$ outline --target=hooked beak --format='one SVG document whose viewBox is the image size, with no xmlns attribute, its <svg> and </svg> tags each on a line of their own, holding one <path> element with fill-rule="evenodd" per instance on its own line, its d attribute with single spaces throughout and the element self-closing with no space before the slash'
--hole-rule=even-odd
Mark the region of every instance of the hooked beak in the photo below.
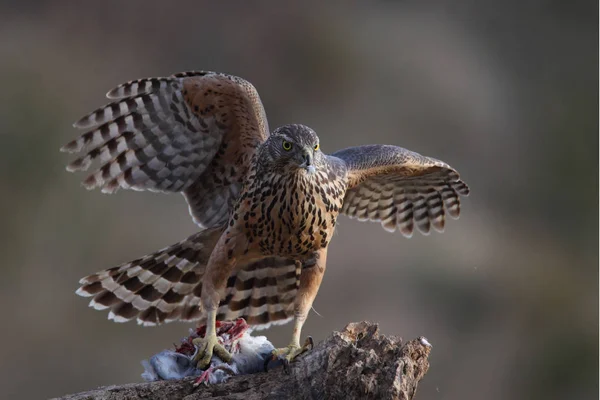
<svg viewBox="0 0 600 400">
<path fill-rule="evenodd" d="M 308 173 L 313 174 L 316 170 L 313 159 L 313 154 L 312 150 L 309 150 L 305 149 L 302 156 L 303 158 L 303 162 L 304 163 L 300 164 L 300 167 L 305 169 Z"/>
</svg>

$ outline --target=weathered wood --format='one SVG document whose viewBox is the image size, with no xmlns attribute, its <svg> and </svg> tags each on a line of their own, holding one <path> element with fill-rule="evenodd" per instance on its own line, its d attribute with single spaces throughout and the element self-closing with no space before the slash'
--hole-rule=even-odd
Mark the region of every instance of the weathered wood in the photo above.
<svg viewBox="0 0 600 400">
<path fill-rule="evenodd" d="M 241 399 L 245 400 L 274 399 L 413 399 L 419 382 L 429 369 L 428 357 L 432 346 L 422 337 L 404 343 L 398 337 L 387 337 L 378 333 L 378 325 L 368 322 L 350 323 L 342 332 L 336 332 L 307 353 L 291 364 L 290 373 L 286 374 L 281 367 L 268 372 L 234 377 L 225 383 L 209 386 L 192 387 L 192 378 L 181 380 L 131 384 L 104 387 L 86 392 L 64 396 L 59 400 L 110 400 L 143 399 L 152 400 L 175 399 L 197 400 L 202 399 Z"/>
</svg>

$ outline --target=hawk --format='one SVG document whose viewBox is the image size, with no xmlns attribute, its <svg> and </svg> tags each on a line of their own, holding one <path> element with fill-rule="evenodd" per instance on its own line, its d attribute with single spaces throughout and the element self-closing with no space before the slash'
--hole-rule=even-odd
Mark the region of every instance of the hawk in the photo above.
<svg viewBox="0 0 600 400">
<path fill-rule="evenodd" d="M 139 79 L 122 84 L 107 93 L 110 103 L 81 118 L 73 126 L 86 131 L 61 149 L 81 156 L 67 165 L 67 171 L 85 171 L 96 161 L 98 166 L 82 183 L 87 188 L 112 193 L 121 188 L 183 194 L 199 232 L 173 245 L 125 264 L 90 275 L 80 281 L 79 295 L 92 297 L 90 305 L 96 309 L 109 309 L 109 319 L 120 322 L 136 319 L 141 325 L 153 325 L 178 320 L 207 324 L 206 337 L 196 339 L 199 350 L 197 359 L 200 369 L 208 365 L 213 352 L 227 362 L 229 354 L 217 341 L 215 321 L 243 318 L 252 326 L 262 327 L 294 320 L 292 340 L 286 348 L 275 350 L 275 355 L 289 362 L 306 349 L 300 345 L 301 330 L 321 283 L 326 266 L 327 251 L 340 213 L 359 220 L 379 222 L 389 232 L 397 230 L 410 237 L 415 229 L 427 234 L 431 229 L 444 230 L 446 215 L 457 218 L 460 212 L 460 196 L 469 195 L 469 187 L 460 179 L 457 171 L 445 163 L 396 146 L 372 145 L 347 148 L 328 155 L 321 151 L 317 134 L 308 127 L 296 124 L 279 127 L 270 133 L 264 109 L 256 89 L 247 81 L 227 74 L 200 71 L 180 73 L 168 77 Z"/>
</svg>

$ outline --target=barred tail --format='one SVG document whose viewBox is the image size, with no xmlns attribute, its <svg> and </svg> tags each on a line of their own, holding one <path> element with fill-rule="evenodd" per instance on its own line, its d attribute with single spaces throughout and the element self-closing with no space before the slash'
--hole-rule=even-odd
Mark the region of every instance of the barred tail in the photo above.
<svg viewBox="0 0 600 400">
<path fill-rule="evenodd" d="M 139 324 L 147 326 L 174 321 L 198 321 L 203 324 L 205 317 L 200 305 L 203 275 L 210 255 L 224 228 L 215 228 L 199 232 L 178 243 L 131 262 L 90 275 L 80 280 L 81 287 L 75 292 L 80 296 L 93 297 L 89 306 L 99 310 L 110 309 L 108 318 L 120 323 L 135 319 Z M 301 266 L 292 260 L 276 257 L 271 257 L 239 266 L 229 279 L 221 300 L 217 318 L 221 320 L 230 320 L 241 317 L 245 318 L 249 324 L 261 328 L 271 324 L 288 322 L 293 317 L 293 303 L 299 283 Z"/>
</svg>

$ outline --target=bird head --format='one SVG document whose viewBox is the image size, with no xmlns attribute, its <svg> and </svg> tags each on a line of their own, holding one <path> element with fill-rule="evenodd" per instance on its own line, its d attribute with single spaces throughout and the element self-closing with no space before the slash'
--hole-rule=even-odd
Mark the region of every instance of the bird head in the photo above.
<svg viewBox="0 0 600 400">
<path fill-rule="evenodd" d="M 322 154 L 319 148 L 319 139 L 315 132 L 307 126 L 296 124 L 291 125 L 285 125 L 276 129 L 269 137 L 262 147 L 259 153 L 259 163 L 268 168 L 283 171 L 292 171 L 290 172 L 304 171 L 309 174 L 314 174 L 316 170 L 322 162 Z"/>
</svg>

